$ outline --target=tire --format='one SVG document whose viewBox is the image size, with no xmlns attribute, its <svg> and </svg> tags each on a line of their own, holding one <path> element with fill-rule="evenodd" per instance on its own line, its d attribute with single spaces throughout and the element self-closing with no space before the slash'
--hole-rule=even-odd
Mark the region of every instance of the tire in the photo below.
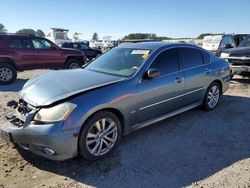
<svg viewBox="0 0 250 188">
<path fill-rule="evenodd" d="M 88 120 L 84 124 L 79 137 L 78 144 L 78 149 L 80 156 L 89 161 L 93 161 L 101 159 L 108 155 L 113 151 L 119 140 L 121 136 L 121 124 L 119 118 L 114 114 L 108 111 L 100 111 L 95 114 Z M 103 120 L 105 120 L 104 126 L 104 130 L 103 127 Z"/>
<path fill-rule="evenodd" d="M 6 63 L 1 63 L 0 66 L 0 84 L 3 85 L 11 84 L 12 83 L 16 80 L 17 76 L 17 72 L 14 66 Z"/>
<path fill-rule="evenodd" d="M 66 61 L 65 65 L 65 69 L 76 69 L 81 67 L 82 65 L 82 63 L 77 59 L 70 59 Z"/>
<path fill-rule="evenodd" d="M 210 111 L 216 108 L 218 104 L 222 93 L 222 89 L 220 85 L 216 82 L 213 82 L 208 88 L 204 99 L 203 106 L 205 110 Z"/>
</svg>

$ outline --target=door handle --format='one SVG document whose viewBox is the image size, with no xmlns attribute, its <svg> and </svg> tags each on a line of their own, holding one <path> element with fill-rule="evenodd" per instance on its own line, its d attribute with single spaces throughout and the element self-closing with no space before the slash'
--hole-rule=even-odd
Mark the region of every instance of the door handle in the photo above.
<svg viewBox="0 0 250 188">
<path fill-rule="evenodd" d="M 176 83 L 180 83 L 185 79 L 182 77 L 177 77 L 175 80 Z"/>
</svg>

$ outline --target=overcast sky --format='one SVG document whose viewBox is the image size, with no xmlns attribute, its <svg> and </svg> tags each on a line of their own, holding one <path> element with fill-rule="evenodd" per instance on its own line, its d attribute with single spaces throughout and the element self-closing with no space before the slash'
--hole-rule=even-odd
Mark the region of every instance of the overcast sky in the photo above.
<svg viewBox="0 0 250 188">
<path fill-rule="evenodd" d="M 159 36 L 178 37 L 196 37 L 200 34 L 205 32 L 218 33 L 250 33 L 250 0 L 173 0 L 169 1 L 165 0 L 0 0 L 0 23 L 4 24 L 9 32 L 15 32 L 20 29 L 25 28 L 41 29 L 47 34 L 50 27 L 55 27 L 66 28 L 70 30 L 69 38 L 72 38 L 72 33 L 79 32 L 83 34 L 81 38 L 86 39 L 90 39 L 95 31 L 98 33 L 100 38 L 105 35 L 111 35 L 115 39 L 121 38 L 125 35 L 136 32 L 155 33 Z"/>
</svg>

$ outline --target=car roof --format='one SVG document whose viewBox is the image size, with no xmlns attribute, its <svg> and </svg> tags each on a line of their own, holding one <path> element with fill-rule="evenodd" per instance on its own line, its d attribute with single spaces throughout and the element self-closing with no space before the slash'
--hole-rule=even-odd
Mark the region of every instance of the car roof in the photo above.
<svg viewBox="0 0 250 188">
<path fill-rule="evenodd" d="M 185 46 L 189 47 L 193 46 L 193 45 L 181 43 L 177 43 L 163 42 L 140 42 L 138 43 L 123 43 L 118 46 L 118 48 L 132 48 L 145 49 L 154 50 L 158 49 L 162 47 L 174 46 L 178 47 L 176 46 Z"/>
</svg>

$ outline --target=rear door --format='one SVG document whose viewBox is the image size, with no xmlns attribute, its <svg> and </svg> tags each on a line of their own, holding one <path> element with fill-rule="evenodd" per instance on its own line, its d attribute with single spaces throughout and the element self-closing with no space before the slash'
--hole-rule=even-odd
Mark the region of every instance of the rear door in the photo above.
<svg viewBox="0 0 250 188">
<path fill-rule="evenodd" d="M 183 103 L 185 106 L 200 102 L 203 100 L 206 90 L 207 87 L 210 81 L 209 74 L 212 72 L 209 68 L 207 63 L 210 61 L 210 55 L 198 49 L 194 48 L 187 47 L 183 47 L 181 48 L 180 48 L 182 60 L 182 68 L 184 76 L 185 82 L 185 94 Z"/>
<path fill-rule="evenodd" d="M 24 69 L 22 70 L 36 68 L 35 65 L 35 58 L 36 54 L 30 39 L 29 38 L 21 37 L 11 37 L 8 42 L 8 50 L 12 53 L 10 54 L 14 54 L 13 57 L 17 58 L 15 59 L 14 60 L 19 68 Z"/>
<path fill-rule="evenodd" d="M 61 56 L 61 49 L 57 48 L 59 49 L 53 47 L 52 43 L 45 39 L 37 38 L 32 39 L 32 41 L 36 54 L 36 66 L 39 68 L 53 68 L 62 67 L 64 63 L 64 59 Z"/>
<path fill-rule="evenodd" d="M 143 122 L 155 118 L 182 107 L 182 96 L 184 92 L 184 79 L 183 73 L 180 69 L 179 63 L 178 50 L 175 48 L 169 49 L 162 52 L 158 55 L 149 68 L 155 68 L 160 70 L 160 76 L 153 79 L 143 79 L 139 82 L 137 87 L 138 91 L 137 99 L 138 109 L 137 109 L 139 117 L 138 116 L 139 122 Z"/>
</svg>

